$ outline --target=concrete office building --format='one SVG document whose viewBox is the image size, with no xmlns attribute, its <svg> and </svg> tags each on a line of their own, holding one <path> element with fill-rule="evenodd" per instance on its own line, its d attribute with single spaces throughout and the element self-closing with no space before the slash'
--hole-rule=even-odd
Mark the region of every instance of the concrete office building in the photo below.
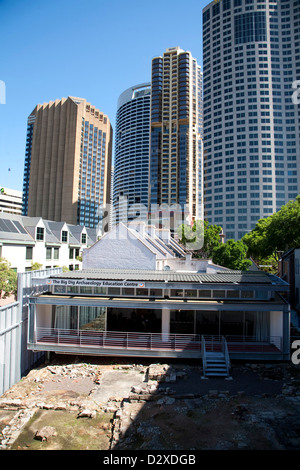
<svg viewBox="0 0 300 470">
<path fill-rule="evenodd" d="M 122 221 L 132 220 L 140 214 L 147 218 L 148 202 L 149 147 L 150 117 L 150 110 L 151 88 L 150 83 L 144 83 L 128 88 L 119 96 L 116 123 L 115 149 L 114 172 L 114 182 L 113 203 L 114 207 L 115 223 Z"/>
<path fill-rule="evenodd" d="M 288 0 L 222 0 L 212 2 L 203 9 L 204 139 L 205 217 L 209 223 L 222 225 L 226 239 L 239 239 L 254 227 L 258 219 L 269 216 L 299 194 L 300 182 L 298 176 L 300 161 L 299 106 L 293 102 L 293 83 L 300 74 L 300 3 Z"/>
<path fill-rule="evenodd" d="M 152 59 L 151 98 L 150 158 L 150 189 L 149 202 L 153 211 L 154 205 L 178 205 L 182 208 L 186 207 L 191 220 L 202 218 L 202 71 L 190 52 L 174 47 L 166 50 L 162 57 L 156 57 Z"/>
<path fill-rule="evenodd" d="M 96 227 L 102 218 L 104 206 L 110 203 L 112 143 L 112 130 L 108 117 L 84 99 L 80 98 L 68 97 L 41 105 L 37 105 L 28 118 L 27 136 L 23 191 L 23 214 L 32 217 L 42 217 L 48 220 L 61 221 L 76 225 L 84 225 L 88 227 Z"/>
<path fill-rule="evenodd" d="M 5 212 L 3 213 L 20 214 L 22 213 L 22 191 L 15 190 L 0 186 L 0 213 Z"/>
</svg>

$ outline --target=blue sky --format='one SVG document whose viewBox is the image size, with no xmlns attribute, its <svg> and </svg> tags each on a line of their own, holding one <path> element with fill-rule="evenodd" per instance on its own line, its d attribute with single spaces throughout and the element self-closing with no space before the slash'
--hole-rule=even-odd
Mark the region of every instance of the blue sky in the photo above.
<svg viewBox="0 0 300 470">
<path fill-rule="evenodd" d="M 169 47 L 179 46 L 183 49 L 189 50 L 202 66 L 202 10 L 210 1 L 204 0 L 125 0 L 0 0 L 0 39 L 1 47 L 0 80 L 5 83 L 5 104 L 0 103 L 0 186 L 22 190 L 27 118 L 37 104 L 69 96 L 76 96 L 84 98 L 109 116 L 114 129 L 118 96 L 130 86 L 150 81 L 151 75 L 151 61 L 154 56 L 161 55 Z"/>
</svg>

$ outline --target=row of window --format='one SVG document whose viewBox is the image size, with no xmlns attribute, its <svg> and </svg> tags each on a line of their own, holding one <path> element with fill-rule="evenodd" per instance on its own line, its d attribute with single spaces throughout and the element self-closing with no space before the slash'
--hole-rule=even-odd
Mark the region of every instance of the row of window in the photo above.
<svg viewBox="0 0 300 470">
<path fill-rule="evenodd" d="M 166 296 L 171 298 L 214 299 L 234 299 L 265 300 L 269 300 L 269 294 L 267 291 L 241 290 L 219 289 L 221 290 L 201 289 L 169 289 L 147 288 L 135 288 L 125 287 L 121 288 L 115 287 L 103 287 L 81 286 L 54 286 L 54 293 L 59 294 L 78 294 L 89 295 L 135 297 L 158 298 L 166 298 Z"/>
<path fill-rule="evenodd" d="M 59 247 L 46 247 L 46 260 L 59 260 Z M 78 248 L 69 248 L 69 259 L 76 259 L 80 254 L 80 249 Z M 33 247 L 26 247 L 26 252 L 25 259 L 30 262 L 33 258 Z"/>
<path fill-rule="evenodd" d="M 37 227 L 36 232 L 36 240 L 39 241 L 44 241 L 45 239 L 45 231 L 44 227 Z M 61 234 L 61 242 L 63 243 L 67 243 L 69 234 L 68 231 L 62 231 Z M 87 234 L 83 233 L 81 235 L 81 242 L 82 244 L 86 244 L 87 240 L 86 235 Z"/>
</svg>

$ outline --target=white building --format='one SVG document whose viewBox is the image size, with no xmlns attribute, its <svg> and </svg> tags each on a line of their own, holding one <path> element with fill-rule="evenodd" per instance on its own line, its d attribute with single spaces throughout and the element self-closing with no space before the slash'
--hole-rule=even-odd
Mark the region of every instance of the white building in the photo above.
<svg viewBox="0 0 300 470">
<path fill-rule="evenodd" d="M 71 270 L 81 269 L 81 261 L 77 258 L 81 256 L 83 248 L 87 248 L 96 242 L 98 237 L 97 229 L 93 229 L 82 226 L 76 226 L 60 222 L 47 221 L 39 217 L 28 217 L 17 215 L 0 213 L 0 256 L 8 260 L 15 271 L 20 272 L 31 270 L 32 264 L 37 263 L 42 264 L 41 269 L 61 266 L 65 266 Z"/>
<path fill-rule="evenodd" d="M 0 187 L 0 213 L 5 212 L 3 213 L 21 214 L 22 212 L 22 191 L 11 189 L 1 186 Z"/>
<path fill-rule="evenodd" d="M 204 196 L 205 218 L 209 223 L 222 226 L 226 239 L 239 239 L 253 228 L 259 219 L 269 216 L 298 195 L 300 190 L 299 168 L 300 162 L 299 114 L 300 107 L 292 101 L 297 95 L 294 82 L 299 75 L 300 53 L 299 26 L 300 2 L 285 0 L 260 1 L 236 0 L 211 1 L 203 10 L 203 46 L 204 96 L 203 100 L 204 116 L 204 170 L 205 192 Z"/>
<path fill-rule="evenodd" d="M 152 225 L 148 225 L 143 222 L 132 221 L 126 225 L 122 223 L 116 226 L 109 232 L 105 233 L 101 239 L 93 246 L 83 251 L 83 269 L 102 269 L 110 268 L 121 269 L 164 270 L 213 273 L 219 271 L 226 271 L 226 268 L 213 264 L 211 260 L 207 260 L 192 258 L 191 254 L 187 253 L 181 245 L 172 238 L 169 230 L 165 229 L 158 229 Z"/>
</svg>

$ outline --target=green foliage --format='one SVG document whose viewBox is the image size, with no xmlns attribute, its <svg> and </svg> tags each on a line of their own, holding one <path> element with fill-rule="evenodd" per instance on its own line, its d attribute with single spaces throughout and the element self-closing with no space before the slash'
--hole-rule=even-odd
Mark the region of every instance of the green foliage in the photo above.
<svg viewBox="0 0 300 470">
<path fill-rule="evenodd" d="M 261 258 L 258 261 L 258 265 L 261 270 L 274 274 L 277 274 L 278 270 L 278 258 L 277 260 L 274 254 L 271 255 L 267 257 Z"/>
<path fill-rule="evenodd" d="M 17 294 L 17 273 L 12 269 L 11 268 L 11 264 L 4 258 L 0 258 L 0 298 L 2 295 L 7 296 L 11 294 Z"/>
<path fill-rule="evenodd" d="M 178 232 L 180 239 L 181 243 L 185 245 L 188 243 L 192 245 L 194 243 L 196 247 L 201 246 L 201 248 L 193 250 L 193 255 L 196 257 L 206 259 L 211 258 L 213 251 L 220 243 L 220 237 L 222 230 L 221 226 L 213 225 L 209 225 L 207 221 L 195 220 L 192 227 L 183 223 L 179 228 Z"/>
<path fill-rule="evenodd" d="M 283 252 L 300 246 L 300 195 L 294 201 L 290 201 L 277 212 L 270 216 L 264 219 L 260 219 L 253 230 L 244 236 L 242 240 L 248 246 L 248 255 L 253 257 L 260 264 L 263 259 L 270 256 L 278 260 L 279 252 Z"/>
<path fill-rule="evenodd" d="M 185 225 L 180 226 L 178 234 L 181 238 L 181 242 L 185 245 L 194 241 L 200 240 L 202 236 L 202 248 L 200 249 L 193 250 L 193 256 L 197 258 L 208 259 L 212 259 L 214 263 L 221 265 L 230 269 L 245 270 L 253 263 L 247 258 L 247 246 L 241 241 L 236 242 L 233 240 L 229 240 L 225 243 L 223 243 L 221 237 L 222 231 L 222 227 L 215 225 L 209 225 L 207 221 L 196 220 L 192 227 Z"/>
<path fill-rule="evenodd" d="M 225 243 L 221 243 L 218 247 L 214 248 L 213 252 L 212 259 L 214 263 L 228 268 L 234 270 L 247 270 L 252 263 L 246 256 L 247 254 L 247 246 L 240 240 L 236 241 L 232 240 L 229 240 Z"/>
<path fill-rule="evenodd" d="M 39 270 L 42 269 L 43 265 L 37 262 L 33 263 L 31 265 L 31 271 Z"/>
</svg>

